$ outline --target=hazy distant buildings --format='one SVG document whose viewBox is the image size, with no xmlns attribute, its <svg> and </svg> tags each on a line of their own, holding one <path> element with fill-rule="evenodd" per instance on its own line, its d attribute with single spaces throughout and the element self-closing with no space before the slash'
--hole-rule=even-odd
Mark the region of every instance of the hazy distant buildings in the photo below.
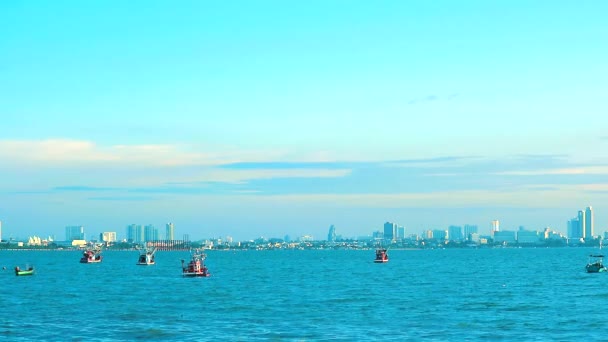
<svg viewBox="0 0 608 342">
<path fill-rule="evenodd" d="M 132 224 L 128 226 L 127 227 L 127 241 L 131 243 L 140 243 L 144 242 L 144 233 L 141 225 Z"/>
<path fill-rule="evenodd" d="M 567 234 L 568 238 L 573 239 L 593 239 L 594 235 L 594 223 L 593 210 L 591 205 L 584 210 L 579 210 L 576 218 L 569 220 L 567 224 Z"/>
<path fill-rule="evenodd" d="M 330 242 L 335 242 L 336 240 L 336 231 L 334 225 L 330 225 L 327 241 Z"/>
<path fill-rule="evenodd" d="M 84 226 L 66 226 L 65 229 L 65 241 L 80 240 L 85 240 Z"/>
<path fill-rule="evenodd" d="M 167 223 L 166 226 L 166 232 L 165 239 L 168 240 L 174 240 L 174 235 L 175 233 L 174 228 L 174 224 L 172 223 Z"/>
<path fill-rule="evenodd" d="M 520 228 L 517 232 L 517 242 L 520 244 L 538 244 L 540 241 L 540 236 L 538 231 L 532 231 L 526 230 L 522 227 L 520 227 Z"/>
<path fill-rule="evenodd" d="M 513 244 L 517 242 L 516 233 L 515 231 L 503 231 L 497 230 L 499 231 L 494 231 L 494 236 L 493 238 L 495 243 L 504 244 Z"/>
<path fill-rule="evenodd" d="M 431 235 L 433 239 L 440 241 L 443 241 L 447 239 L 448 237 L 448 231 L 444 230 L 432 230 L 432 231 Z"/>
<path fill-rule="evenodd" d="M 464 227 L 464 236 L 465 240 L 469 241 L 473 241 L 472 236 L 472 234 L 477 234 L 478 232 L 478 226 L 476 225 L 465 224 Z"/>
<path fill-rule="evenodd" d="M 155 226 L 151 224 L 144 226 L 144 237 L 143 241 L 146 242 L 159 240 L 159 236 L 158 229 L 154 227 Z"/>
<path fill-rule="evenodd" d="M 459 226 L 452 225 L 448 227 L 448 239 L 452 241 L 458 242 L 463 240 L 463 235 L 462 228 L 463 227 Z"/>
<path fill-rule="evenodd" d="M 0 241 L 2 241 L 2 221 L 0 221 Z"/>
</svg>

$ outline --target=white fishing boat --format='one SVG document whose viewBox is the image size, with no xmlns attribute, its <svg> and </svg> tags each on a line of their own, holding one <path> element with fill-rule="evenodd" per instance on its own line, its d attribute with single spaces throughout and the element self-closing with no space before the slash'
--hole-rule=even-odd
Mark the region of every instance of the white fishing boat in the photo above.
<svg viewBox="0 0 608 342">
<path fill-rule="evenodd" d="M 154 265 L 155 263 L 155 253 L 158 249 L 155 247 L 149 247 L 149 246 L 143 249 L 140 249 L 140 254 L 137 263 L 137 265 Z"/>
<path fill-rule="evenodd" d="M 602 240 L 600 240 L 600 253 L 596 254 L 590 254 L 589 256 L 589 260 L 586 266 L 585 267 L 587 273 L 599 273 L 608 271 L 608 269 L 603 263 L 603 259 L 604 255 L 602 253 L 601 255 L 602 244 Z"/>
</svg>

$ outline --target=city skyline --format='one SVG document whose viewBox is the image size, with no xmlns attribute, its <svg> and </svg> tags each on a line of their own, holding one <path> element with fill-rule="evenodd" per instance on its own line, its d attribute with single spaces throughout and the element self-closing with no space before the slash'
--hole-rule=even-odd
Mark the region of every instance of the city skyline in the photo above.
<svg viewBox="0 0 608 342">
<path fill-rule="evenodd" d="M 329 224 L 362 236 L 390 221 L 416 232 L 431 227 L 472 224 L 485 234 L 492 220 L 499 220 L 501 230 L 522 226 L 540 230 L 547 226 L 565 234 L 575 211 L 593 205 L 596 235 L 608 228 L 608 165 L 608 126 L 606 94 L 608 47 L 601 43 L 608 32 L 604 16 L 608 2 L 591 2 L 586 6 L 568 2 L 390 1 L 377 4 L 362 1 L 287 3 L 277 1 L 214 3 L 192 1 L 140 3 L 111 0 L 84 4 L 76 1 L 35 3 L 0 2 L 0 73 L 0 216 L 4 235 L 60 235 L 65 226 L 81 225 L 97 233 L 136 222 L 175 223 L 175 230 L 193 237 L 230 235 L 240 239 L 287 234 L 326 236 Z"/>
</svg>

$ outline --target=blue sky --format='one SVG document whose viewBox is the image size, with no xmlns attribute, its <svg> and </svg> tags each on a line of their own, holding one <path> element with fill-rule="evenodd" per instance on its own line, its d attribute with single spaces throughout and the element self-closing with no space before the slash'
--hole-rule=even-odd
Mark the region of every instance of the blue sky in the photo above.
<svg viewBox="0 0 608 342">
<path fill-rule="evenodd" d="M 419 233 L 424 229 L 446 228 L 450 224 L 478 224 L 482 233 L 488 232 L 491 220 L 500 219 L 503 229 L 551 227 L 565 233 L 566 221 L 587 205 L 595 208 L 596 234 L 608 230 L 608 103 L 608 55 L 606 14 L 608 5 L 605 1 L 308 1 L 304 2 L 262 1 L 9 1 L 0 2 L 0 219 L 3 223 L 3 236 L 26 237 L 30 234 L 63 236 L 65 225 L 84 225 L 88 235 L 110 230 L 124 236 L 125 225 L 174 222 L 178 234 L 187 233 L 194 239 L 229 235 L 239 239 L 310 234 L 322 239 L 332 223 L 343 236 L 368 235 L 388 220 L 405 226 L 408 233 Z"/>
</svg>

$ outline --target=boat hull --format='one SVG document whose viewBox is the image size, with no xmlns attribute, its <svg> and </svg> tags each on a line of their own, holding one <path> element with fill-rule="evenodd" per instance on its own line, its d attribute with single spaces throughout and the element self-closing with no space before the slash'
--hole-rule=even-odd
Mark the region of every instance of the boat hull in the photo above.
<svg viewBox="0 0 608 342">
<path fill-rule="evenodd" d="M 387 263 L 388 261 L 388 259 L 384 259 L 386 260 L 374 260 L 374 263 Z"/>
<path fill-rule="evenodd" d="M 17 277 L 18 276 L 27 276 L 32 275 L 34 274 L 34 270 L 26 270 L 22 271 L 15 271 Z"/>
<path fill-rule="evenodd" d="M 99 263 L 103 260 L 101 259 L 86 259 L 82 258 L 80 261 L 80 263 Z"/>
<path fill-rule="evenodd" d="M 210 277 L 210 274 L 208 273 L 199 273 L 187 272 L 183 272 L 183 276 L 186 277 Z"/>
</svg>

